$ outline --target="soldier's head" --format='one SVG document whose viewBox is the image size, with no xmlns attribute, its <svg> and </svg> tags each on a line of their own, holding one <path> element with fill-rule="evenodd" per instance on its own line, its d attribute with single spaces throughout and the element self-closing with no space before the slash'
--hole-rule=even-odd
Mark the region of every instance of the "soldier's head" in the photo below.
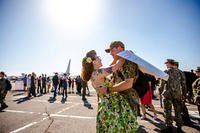
<svg viewBox="0 0 200 133">
<path fill-rule="evenodd" d="M 106 52 L 111 54 L 114 59 L 118 59 L 117 53 L 121 52 L 126 49 L 125 48 L 124 44 L 120 41 L 113 41 L 113 43 L 112 41 L 109 47 L 110 48 L 105 49 Z"/>
<path fill-rule="evenodd" d="M 167 59 L 167 61 L 165 63 L 167 68 L 174 68 L 174 62 L 176 62 L 172 59 Z"/>
<path fill-rule="evenodd" d="M 0 79 L 3 79 L 5 75 L 5 74 L 2 70 L 0 73 Z"/>
<path fill-rule="evenodd" d="M 200 77 L 200 67 L 196 67 L 198 68 L 195 70 L 197 76 Z"/>
</svg>

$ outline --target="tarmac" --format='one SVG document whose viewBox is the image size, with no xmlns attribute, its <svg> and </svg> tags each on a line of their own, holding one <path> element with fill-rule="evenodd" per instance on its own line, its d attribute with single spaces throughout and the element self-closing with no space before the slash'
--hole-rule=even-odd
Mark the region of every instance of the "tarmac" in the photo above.
<svg viewBox="0 0 200 133">
<path fill-rule="evenodd" d="M 89 85 L 90 91 L 90 96 L 87 96 L 87 102 L 83 102 L 81 96 L 77 94 L 68 94 L 67 100 L 62 99 L 62 95 L 57 95 L 56 100 L 52 100 L 53 93 L 49 93 L 44 95 L 40 95 L 36 97 L 28 98 L 27 96 L 27 92 L 21 91 L 11 91 L 7 93 L 6 100 L 7 105 L 8 103 L 8 108 L 4 109 L 0 114 L 0 133 L 96 133 L 96 126 L 97 102 L 97 96 L 95 90 Z M 140 130 L 137 132 L 146 133 L 156 133 L 161 132 L 162 129 L 166 128 L 165 126 L 163 108 L 160 107 L 159 100 L 153 100 L 153 103 L 158 114 L 158 119 L 154 120 L 153 117 L 153 112 L 147 111 L 147 120 L 142 120 L 138 116 L 138 122 L 140 126 Z M 200 133 L 200 126 L 197 121 L 200 120 L 196 106 L 192 104 L 186 103 L 187 107 L 189 111 L 190 117 L 193 123 L 193 126 L 183 126 L 182 130 L 187 133 Z M 173 131 L 176 132 L 175 121 Z"/>
</svg>

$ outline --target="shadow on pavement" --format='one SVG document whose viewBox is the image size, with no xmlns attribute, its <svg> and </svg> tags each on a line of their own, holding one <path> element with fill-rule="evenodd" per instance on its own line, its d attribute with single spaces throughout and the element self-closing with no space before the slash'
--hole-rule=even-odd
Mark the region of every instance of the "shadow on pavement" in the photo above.
<svg viewBox="0 0 200 133">
<path fill-rule="evenodd" d="M 17 96 L 24 95 L 24 93 L 22 92 L 20 93 L 15 94 L 12 96 Z"/>
<path fill-rule="evenodd" d="M 137 131 L 137 133 L 148 133 L 144 128 L 144 126 L 141 126 L 141 124 Z"/>
<path fill-rule="evenodd" d="M 200 117 L 197 117 L 190 115 L 190 119 L 192 120 L 196 120 L 200 122 Z"/>
<path fill-rule="evenodd" d="M 158 111 L 156 109 L 156 113 L 163 116 L 164 118 L 164 115 L 165 117 L 164 112 Z"/>
<path fill-rule="evenodd" d="M 21 103 L 29 100 L 33 98 L 27 96 L 25 97 L 24 97 L 14 100 L 12 100 L 18 104 L 20 104 Z"/>
<path fill-rule="evenodd" d="M 155 125 L 156 129 L 155 127 L 154 131 L 158 132 L 162 132 L 160 131 L 166 128 L 165 123 L 164 121 L 158 118 L 154 120 L 147 118 L 146 117 L 145 121 L 148 121 L 150 124 Z M 153 118 L 153 116 L 151 114 L 147 113 L 146 114 Z"/>
</svg>

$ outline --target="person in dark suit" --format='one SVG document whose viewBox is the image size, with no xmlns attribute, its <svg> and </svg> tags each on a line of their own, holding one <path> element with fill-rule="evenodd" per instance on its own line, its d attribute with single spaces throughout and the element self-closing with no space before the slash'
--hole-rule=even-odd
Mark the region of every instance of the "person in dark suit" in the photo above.
<svg viewBox="0 0 200 133">
<path fill-rule="evenodd" d="M 46 93 L 46 82 L 47 80 L 46 75 L 45 73 L 45 77 L 42 73 L 42 90 L 45 95 Z"/>
<path fill-rule="evenodd" d="M 55 99 L 56 97 L 58 85 L 59 84 L 58 73 L 56 71 L 55 75 L 54 75 L 52 80 L 53 80 L 54 94 L 53 98 Z"/>
</svg>

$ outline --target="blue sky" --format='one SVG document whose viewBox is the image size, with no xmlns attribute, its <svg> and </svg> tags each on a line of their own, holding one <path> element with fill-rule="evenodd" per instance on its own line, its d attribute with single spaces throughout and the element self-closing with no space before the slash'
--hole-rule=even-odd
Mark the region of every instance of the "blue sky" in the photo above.
<svg viewBox="0 0 200 133">
<path fill-rule="evenodd" d="M 56 71 L 61 72 L 66 72 L 68 62 L 71 58 L 71 73 L 76 74 L 80 73 L 81 69 L 81 61 L 87 51 L 94 49 L 101 56 L 104 66 L 109 65 L 112 60 L 111 56 L 105 53 L 104 49 L 108 47 L 110 42 L 117 40 L 121 40 L 126 45 L 126 49 L 130 49 L 138 55 L 162 70 L 166 69 L 164 63 L 167 58 L 172 58 L 180 62 L 180 69 L 189 71 L 200 65 L 200 4 L 199 0 L 137 0 L 75 0 L 4 0 L 0 0 L 0 65 L 1 71 L 5 71 L 9 75 L 35 72 L 38 74 L 44 73 L 51 74 Z"/>
</svg>

